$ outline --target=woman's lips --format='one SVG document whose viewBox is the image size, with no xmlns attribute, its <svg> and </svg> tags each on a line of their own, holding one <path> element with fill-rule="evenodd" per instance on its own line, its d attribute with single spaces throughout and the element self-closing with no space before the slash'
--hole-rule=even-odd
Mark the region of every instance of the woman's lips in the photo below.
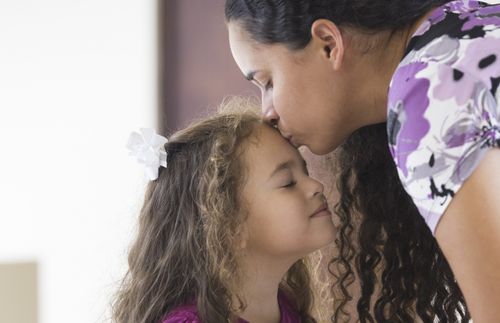
<svg viewBox="0 0 500 323">
<path fill-rule="evenodd" d="M 328 207 L 328 205 L 329 204 L 325 203 L 321 205 L 310 217 L 331 216 L 331 213 Z"/>
<path fill-rule="evenodd" d="M 290 144 L 296 148 L 299 146 L 296 144 L 292 135 L 285 131 L 282 131 L 284 130 L 278 128 L 283 138 L 285 138 Z"/>
<path fill-rule="evenodd" d="M 287 138 L 286 136 L 286 139 L 290 144 L 296 148 L 300 147 L 299 146 L 299 145 L 295 143 L 292 136 L 288 136 Z"/>
</svg>

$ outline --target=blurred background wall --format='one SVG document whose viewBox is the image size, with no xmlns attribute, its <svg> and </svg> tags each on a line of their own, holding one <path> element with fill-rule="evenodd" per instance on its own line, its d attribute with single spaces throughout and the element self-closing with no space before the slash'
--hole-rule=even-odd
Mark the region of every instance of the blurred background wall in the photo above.
<svg viewBox="0 0 500 323">
<path fill-rule="evenodd" d="M 167 132 L 171 132 L 187 125 L 192 119 L 213 112 L 224 96 L 235 95 L 260 96 L 258 89 L 245 79 L 234 62 L 230 53 L 224 14 L 224 0 L 165 0 L 159 1 L 160 21 L 160 50 L 162 59 L 161 63 L 161 113 L 163 117 L 163 124 Z"/>
<path fill-rule="evenodd" d="M 0 306 L 18 312 L 17 320 L 0 323 L 24 323 L 24 313 L 19 312 L 19 307 L 29 312 L 34 306 L 38 323 L 55 323 L 64 322 L 85 323 L 106 321 L 110 296 L 126 267 L 125 252 L 132 235 L 144 184 L 141 169 L 128 157 L 125 145 L 130 131 L 142 126 L 155 126 L 158 105 L 158 81 L 157 4 L 155 0 L 0 0 L 0 277 Z M 34 279 L 25 287 L 22 272 L 8 269 L 32 262 Z M 27 287 L 32 296 L 17 298 L 16 293 Z M 19 283 L 7 285 L 3 277 Z M 17 301 L 22 300 L 21 306 L 13 307 Z"/>
</svg>

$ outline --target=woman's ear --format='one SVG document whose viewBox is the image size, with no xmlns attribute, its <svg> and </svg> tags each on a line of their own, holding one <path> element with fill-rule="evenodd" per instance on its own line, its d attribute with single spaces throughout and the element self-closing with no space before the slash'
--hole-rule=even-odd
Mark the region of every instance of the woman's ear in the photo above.
<svg viewBox="0 0 500 323">
<path fill-rule="evenodd" d="M 326 58 L 330 60 L 334 69 L 335 70 L 339 70 L 342 65 L 343 61 L 345 47 L 344 46 L 344 42 L 341 31 L 336 24 L 331 21 L 327 19 L 319 19 L 313 22 L 311 29 L 311 40 L 317 43 L 322 49 L 324 53 Z"/>
</svg>

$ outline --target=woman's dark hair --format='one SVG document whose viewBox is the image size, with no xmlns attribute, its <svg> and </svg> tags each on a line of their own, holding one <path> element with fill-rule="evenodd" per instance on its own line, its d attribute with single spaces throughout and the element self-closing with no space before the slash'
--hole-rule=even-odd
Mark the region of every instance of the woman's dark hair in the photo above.
<svg viewBox="0 0 500 323">
<path fill-rule="evenodd" d="M 337 238 L 338 254 L 329 264 L 329 270 L 337 280 L 332 287 L 335 303 L 332 321 L 344 322 L 349 315 L 343 308 L 352 298 L 349 292 L 355 280 L 354 275 L 359 278 L 360 295 L 356 305 L 360 322 L 413 322 L 417 316 L 424 322 L 469 322 L 470 316 L 462 293 L 444 256 L 431 232 L 410 197 L 404 189 L 398 176 L 397 169 L 389 152 L 386 125 L 383 123 L 362 128 L 353 133 L 337 152 L 337 186 L 341 197 L 336 207 L 336 212 L 340 219 L 340 225 Z"/>
<path fill-rule="evenodd" d="M 329 19 L 340 27 L 352 27 L 365 31 L 396 30 L 408 26 L 419 18 L 431 8 L 449 2 L 449 0 L 339 0 L 295 0 L 291 1 L 281 0 L 226 0 L 225 9 L 225 15 L 228 22 L 237 21 L 254 40 L 266 44 L 280 43 L 288 46 L 292 49 L 300 49 L 305 47 L 311 39 L 310 29 L 314 21 L 318 19 Z"/>
<path fill-rule="evenodd" d="M 353 315 L 346 308 L 355 298 L 359 322 L 414 322 L 418 316 L 423 322 L 434 322 L 436 318 L 441 322 L 468 322 L 470 317 L 463 295 L 443 254 L 411 199 L 404 190 L 398 176 L 396 167 L 389 153 L 386 123 L 364 127 L 358 130 L 339 148 L 336 154 L 337 169 L 337 185 L 341 198 L 335 208 L 340 220 L 337 241 L 338 253 L 330 262 L 328 268 L 335 279 L 332 289 L 335 304 L 332 322 L 345 322 Z M 278 43 L 286 45 L 292 50 L 304 48 L 311 41 L 310 29 L 315 20 L 322 18 L 331 20 L 341 28 L 346 27 L 357 29 L 362 32 L 395 31 L 406 28 L 432 8 L 449 2 L 445 0 L 386 0 L 227 0 L 225 8 L 226 21 L 237 22 L 257 42 L 268 44 Z M 352 293 L 358 281 L 361 291 Z"/>
</svg>

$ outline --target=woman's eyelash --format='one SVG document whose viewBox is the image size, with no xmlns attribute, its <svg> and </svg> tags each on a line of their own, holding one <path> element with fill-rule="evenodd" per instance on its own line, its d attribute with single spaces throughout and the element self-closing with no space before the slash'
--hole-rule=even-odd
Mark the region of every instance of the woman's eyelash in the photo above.
<svg viewBox="0 0 500 323">
<path fill-rule="evenodd" d="M 272 82 L 270 81 L 265 84 L 265 89 L 268 90 L 272 88 L 273 86 Z"/>
</svg>

